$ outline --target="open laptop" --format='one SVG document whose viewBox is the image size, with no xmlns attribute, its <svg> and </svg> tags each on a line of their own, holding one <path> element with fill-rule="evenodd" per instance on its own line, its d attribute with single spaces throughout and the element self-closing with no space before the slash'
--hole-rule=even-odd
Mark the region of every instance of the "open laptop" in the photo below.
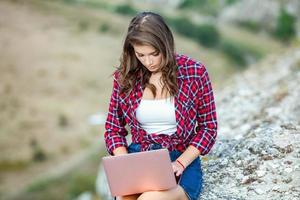
<svg viewBox="0 0 300 200">
<path fill-rule="evenodd" d="M 107 178 L 110 191 L 113 196 L 123 196 L 133 194 L 141 193 L 147 191 L 154 191 L 165 190 L 170 189 L 176 186 L 176 182 L 172 167 L 170 158 L 169 153 L 167 149 L 159 149 L 150 151 L 140 152 L 114 156 L 107 156 L 102 158 L 103 167 Z"/>
</svg>

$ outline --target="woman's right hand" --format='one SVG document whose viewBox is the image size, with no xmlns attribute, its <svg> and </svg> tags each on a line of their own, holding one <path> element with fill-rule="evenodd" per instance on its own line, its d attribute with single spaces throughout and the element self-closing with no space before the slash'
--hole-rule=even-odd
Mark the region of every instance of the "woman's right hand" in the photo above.
<svg viewBox="0 0 300 200">
<path fill-rule="evenodd" d="M 125 147 L 120 147 L 116 148 L 113 152 L 113 155 L 119 155 L 128 154 L 127 148 Z"/>
<path fill-rule="evenodd" d="M 173 171 L 176 176 L 177 177 L 178 177 L 183 173 L 184 169 L 178 162 L 174 161 L 175 162 L 172 162 Z"/>
</svg>

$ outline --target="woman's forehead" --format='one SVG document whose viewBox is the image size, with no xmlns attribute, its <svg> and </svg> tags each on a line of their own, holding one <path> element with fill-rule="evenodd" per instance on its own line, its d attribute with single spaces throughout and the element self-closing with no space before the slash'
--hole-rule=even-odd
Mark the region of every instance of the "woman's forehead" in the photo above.
<svg viewBox="0 0 300 200">
<path fill-rule="evenodd" d="M 134 50 L 136 53 L 145 54 L 151 54 L 157 51 L 153 46 L 149 45 L 133 45 Z"/>
</svg>

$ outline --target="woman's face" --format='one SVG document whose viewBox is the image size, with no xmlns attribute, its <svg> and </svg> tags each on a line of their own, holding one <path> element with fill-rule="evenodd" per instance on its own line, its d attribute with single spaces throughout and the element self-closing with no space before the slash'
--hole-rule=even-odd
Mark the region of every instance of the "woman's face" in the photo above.
<svg viewBox="0 0 300 200">
<path fill-rule="evenodd" d="M 162 56 L 161 52 L 157 51 L 153 46 L 147 45 L 133 45 L 134 50 L 137 58 L 150 72 L 157 72 L 159 71 L 161 66 L 160 65 L 162 61 Z"/>
</svg>

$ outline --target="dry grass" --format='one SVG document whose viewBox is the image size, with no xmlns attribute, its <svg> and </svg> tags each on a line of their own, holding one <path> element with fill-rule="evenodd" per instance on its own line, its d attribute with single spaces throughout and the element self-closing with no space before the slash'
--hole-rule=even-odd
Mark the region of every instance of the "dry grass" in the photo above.
<svg viewBox="0 0 300 200">
<path fill-rule="evenodd" d="M 67 160 L 72 156 L 96 143 L 101 144 L 101 126 L 96 129 L 90 127 L 87 122 L 88 116 L 99 111 L 105 112 L 108 104 L 108 95 L 111 89 L 111 80 L 109 76 L 114 70 L 113 66 L 117 63 L 115 59 L 120 51 L 120 38 L 110 34 L 99 35 L 97 31 L 88 30 L 78 31 L 78 23 L 71 20 L 72 9 L 65 11 L 69 17 L 61 17 L 48 7 L 36 9 L 39 4 L 22 3 L 18 2 L 14 3 L 1 1 L 0 8 L 0 50 L 1 54 L 0 73 L 1 84 L 0 89 L 0 122 L 1 126 L 0 133 L 0 157 L 1 171 L 1 193 L 14 191 L 15 186 L 21 189 L 35 177 L 46 173 L 49 167 L 58 166 L 62 161 Z M 35 139 L 46 155 L 46 161 L 32 164 L 34 152 L 30 144 Z M 73 16 L 79 15 L 73 9 Z M 116 52 L 112 57 L 111 52 Z"/>
</svg>

